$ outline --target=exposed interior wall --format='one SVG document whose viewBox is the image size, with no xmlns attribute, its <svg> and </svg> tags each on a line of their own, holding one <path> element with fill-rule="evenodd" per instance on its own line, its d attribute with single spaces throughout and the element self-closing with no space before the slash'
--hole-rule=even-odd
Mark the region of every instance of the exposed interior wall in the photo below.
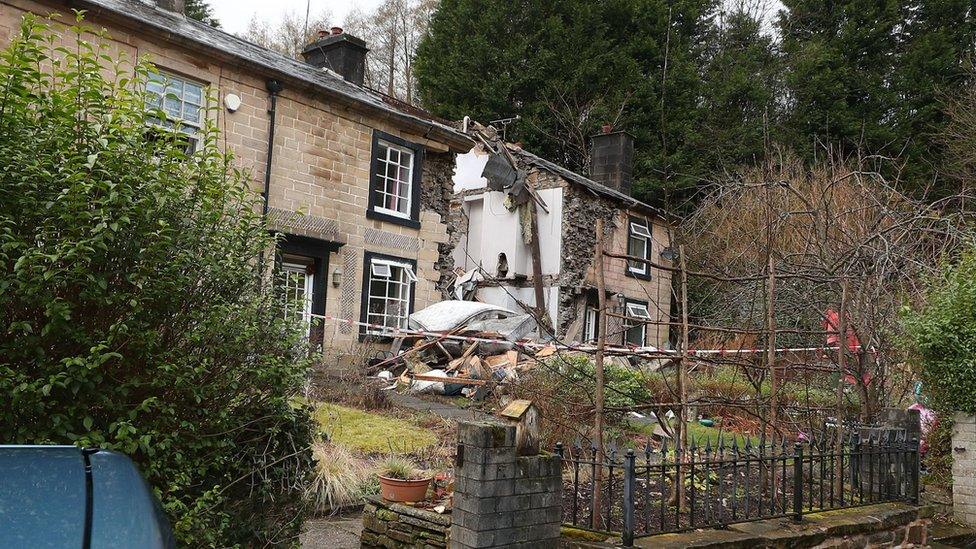
<svg viewBox="0 0 976 549">
<path fill-rule="evenodd" d="M 547 294 L 547 308 L 560 336 L 572 340 L 582 338 L 582 316 L 588 299 L 592 299 L 596 284 L 593 266 L 596 219 L 604 219 L 606 249 L 619 253 L 627 252 L 628 221 L 631 216 L 646 218 L 652 225 L 651 259 L 665 264 L 659 253 L 670 244 L 670 227 L 657 216 L 649 216 L 647 212 L 630 210 L 618 200 L 604 197 L 536 166 L 521 166 L 527 170 L 529 181 L 550 210 L 549 215 L 539 209 L 543 276 Z M 482 287 L 478 293 L 479 299 L 511 308 L 515 297 L 529 304 L 533 304 L 531 251 L 521 238 L 519 214 L 506 208 L 507 193 L 487 190 L 487 181 L 480 176 L 489 156 L 477 148 L 466 154 L 459 155 L 453 181 L 455 196 L 452 208 L 458 213 L 451 229 L 463 233 L 454 251 L 454 264 L 468 271 L 481 265 L 490 275 L 496 275 L 499 253 L 505 253 L 509 267 L 508 278 L 518 278 L 518 283 L 504 284 L 504 288 Z M 621 294 L 630 299 L 646 302 L 654 320 L 668 320 L 672 299 L 670 272 L 653 269 L 650 281 L 626 276 L 626 262 L 607 258 L 604 269 L 608 294 Z M 646 335 L 647 344 L 662 347 L 668 344 L 668 327 L 660 325 L 648 325 Z M 611 318 L 609 324 L 610 343 L 622 343 L 622 328 L 619 319 Z"/>
</svg>

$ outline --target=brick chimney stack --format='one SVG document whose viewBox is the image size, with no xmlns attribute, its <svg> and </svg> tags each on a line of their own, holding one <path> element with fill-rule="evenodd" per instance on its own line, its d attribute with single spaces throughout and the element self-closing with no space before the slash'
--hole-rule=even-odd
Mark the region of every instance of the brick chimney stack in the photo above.
<svg viewBox="0 0 976 549">
<path fill-rule="evenodd" d="M 341 75 L 345 80 L 358 85 L 363 85 L 365 74 L 365 65 L 368 49 L 364 40 L 345 33 L 341 27 L 332 27 L 329 31 L 323 30 L 319 31 L 317 39 L 306 46 L 302 52 L 303 57 L 307 63 L 319 68 L 327 68 Z"/>
<path fill-rule="evenodd" d="M 590 162 L 590 178 L 603 185 L 630 196 L 633 171 L 634 145 L 634 139 L 632 135 L 623 131 L 614 131 L 611 125 L 603 125 L 602 133 L 591 137 Z"/>
</svg>

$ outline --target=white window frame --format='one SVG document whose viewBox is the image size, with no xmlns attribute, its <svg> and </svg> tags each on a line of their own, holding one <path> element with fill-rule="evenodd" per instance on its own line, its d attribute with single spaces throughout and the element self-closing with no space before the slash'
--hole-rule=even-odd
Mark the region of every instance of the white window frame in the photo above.
<svg viewBox="0 0 976 549">
<path fill-rule="evenodd" d="M 385 148 L 386 154 L 384 158 L 378 157 L 377 167 L 382 171 L 372 175 L 374 176 L 372 192 L 376 193 L 376 202 L 374 206 L 374 211 L 388 215 L 405 219 L 411 219 L 413 194 L 413 184 L 414 170 L 416 166 L 416 153 L 413 149 L 394 144 L 383 139 L 379 139 L 375 142 L 380 146 Z M 397 175 L 404 166 L 401 162 L 404 155 L 408 155 L 410 160 L 406 175 L 406 181 L 401 180 L 398 176 L 393 179 L 387 175 L 390 165 L 397 166 Z M 388 196 L 396 196 L 399 205 L 401 200 L 406 206 L 404 212 L 384 207 Z M 391 180 L 395 182 L 401 192 L 393 194 L 388 191 Z M 391 159 L 391 151 L 396 151 L 399 156 L 395 165 Z M 375 151 L 374 155 L 379 155 L 379 151 Z"/>
<path fill-rule="evenodd" d="M 599 312 L 597 308 L 588 305 L 585 309 L 584 314 L 584 322 L 583 343 L 592 343 L 597 339 L 599 327 Z"/>
<path fill-rule="evenodd" d="M 630 240 L 636 238 L 644 241 L 644 249 L 641 259 L 649 259 L 652 239 L 649 224 L 630 221 L 627 241 L 628 249 L 628 255 L 630 255 Z M 629 273 L 644 275 L 648 275 L 648 264 L 641 262 L 634 262 L 628 261 L 627 268 Z"/>
<path fill-rule="evenodd" d="M 638 347 L 642 347 L 646 346 L 647 334 L 647 324 L 643 323 L 639 324 L 630 324 L 629 318 L 650 320 L 651 318 L 648 305 L 637 302 L 625 302 L 626 318 L 624 322 L 624 343 L 628 344 L 632 343 L 628 339 L 628 333 L 632 328 L 641 327 L 641 341 Z"/>
<path fill-rule="evenodd" d="M 392 327 L 385 321 L 391 318 L 396 318 L 396 327 L 400 329 L 406 329 L 409 316 L 411 312 L 413 285 L 417 278 L 413 265 L 407 262 L 380 258 L 371 258 L 369 266 L 369 276 L 365 293 L 366 298 L 364 302 L 366 323 L 387 326 L 387 329 L 380 329 L 367 326 L 365 332 L 371 335 L 391 335 L 393 331 Z M 386 279 L 387 295 L 373 295 L 373 284 L 380 279 Z M 391 315 L 387 308 L 392 301 L 402 304 L 403 310 L 403 315 Z M 384 312 L 380 314 L 371 311 L 371 305 L 374 300 L 384 300 Z M 395 284 L 399 286 L 401 293 L 399 297 L 391 298 L 389 294 L 390 284 Z M 399 272 L 401 279 L 393 282 L 393 276 Z"/>
<path fill-rule="evenodd" d="M 207 98 L 206 93 L 206 84 L 164 71 L 150 71 L 146 85 L 146 92 L 159 98 L 159 105 L 148 104 L 151 108 L 160 110 L 166 114 L 166 120 L 156 120 L 154 125 L 171 130 L 176 130 L 188 136 L 191 152 L 195 149 L 199 140 L 205 114 Z M 179 115 L 172 114 L 167 108 L 167 100 L 171 100 L 174 96 L 179 103 Z M 191 87 L 199 92 L 199 105 L 187 97 L 187 90 Z M 197 109 L 197 115 L 196 119 L 187 118 L 185 113 L 188 105 Z M 178 85 L 178 92 L 169 88 Z M 154 90 L 156 86 L 161 87 L 159 91 Z"/>
<path fill-rule="evenodd" d="M 314 280 L 314 274 L 308 272 L 309 266 L 301 263 L 287 262 L 281 262 L 281 272 L 284 276 L 284 290 L 286 299 L 285 308 L 285 315 L 287 319 L 290 315 L 292 303 L 290 294 L 293 287 L 289 284 L 291 279 L 289 273 L 299 273 L 304 276 L 303 301 L 301 313 L 302 320 L 307 324 L 311 323 Z"/>
</svg>

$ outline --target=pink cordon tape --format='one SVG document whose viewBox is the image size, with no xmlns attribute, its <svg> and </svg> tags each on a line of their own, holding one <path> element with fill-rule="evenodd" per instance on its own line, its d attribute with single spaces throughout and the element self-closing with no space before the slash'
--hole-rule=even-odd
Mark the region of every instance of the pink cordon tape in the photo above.
<svg viewBox="0 0 976 549">
<path fill-rule="evenodd" d="M 433 337 L 471 343 L 477 342 L 492 343 L 511 343 L 522 348 L 537 349 L 553 347 L 557 350 L 591 352 L 596 351 L 596 346 L 591 344 L 544 343 L 528 341 L 511 342 L 505 339 L 455 335 L 450 335 L 446 332 L 437 332 L 393 327 L 327 315 L 310 314 L 312 318 L 354 326 L 361 326 L 393 336 L 416 336 Z M 615 345 L 609 345 L 604 348 L 610 352 L 620 354 L 630 354 L 653 353 L 657 355 L 667 355 L 680 356 L 680 352 L 669 349 L 661 349 L 653 346 L 637 347 L 630 347 Z M 767 349 L 731 349 L 722 348 L 718 349 L 690 349 L 688 353 L 695 356 L 749 354 L 766 353 Z M 798 352 L 820 352 L 837 351 L 837 347 L 824 346 L 814 347 L 780 348 L 773 350 L 777 353 Z M 852 350 L 860 350 L 860 345 L 856 345 Z"/>
</svg>

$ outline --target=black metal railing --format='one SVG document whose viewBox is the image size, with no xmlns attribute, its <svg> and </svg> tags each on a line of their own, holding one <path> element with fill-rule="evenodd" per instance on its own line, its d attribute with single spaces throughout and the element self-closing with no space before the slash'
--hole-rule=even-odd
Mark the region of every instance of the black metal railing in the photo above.
<svg viewBox="0 0 976 549">
<path fill-rule="evenodd" d="M 585 528 L 620 533 L 625 546 L 631 545 L 635 536 L 721 526 L 737 522 L 789 516 L 799 521 L 805 513 L 895 501 L 917 503 L 919 464 L 918 440 L 909 440 L 904 433 L 889 431 L 860 436 L 774 444 L 733 441 L 716 445 L 692 443 L 687 450 L 674 450 L 665 443 L 659 450 L 645 447 L 643 451 L 609 449 L 602 464 L 597 463 L 595 447 L 583 448 L 578 442 L 569 448 L 557 443 L 556 452 L 562 457 L 564 486 L 563 499 L 563 523 Z M 593 505 L 598 473 L 602 473 L 599 507 Z"/>
</svg>

